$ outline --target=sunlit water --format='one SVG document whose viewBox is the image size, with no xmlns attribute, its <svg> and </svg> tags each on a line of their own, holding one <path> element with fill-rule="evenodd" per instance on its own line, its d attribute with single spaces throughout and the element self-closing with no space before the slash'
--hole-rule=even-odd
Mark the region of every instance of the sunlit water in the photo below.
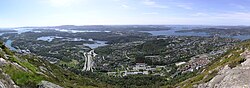
<svg viewBox="0 0 250 88">
<path fill-rule="evenodd" d="M 54 40 L 56 38 L 62 38 L 64 37 L 54 36 L 46 36 L 44 37 L 40 37 L 36 39 L 39 40 L 46 41 L 50 42 Z"/>
<path fill-rule="evenodd" d="M 108 41 L 93 41 L 96 43 L 92 44 L 83 44 L 86 46 L 90 47 L 92 49 L 98 48 L 99 47 L 109 45 L 105 43 Z"/>
<path fill-rule="evenodd" d="M 6 48 L 7 46 L 10 50 L 17 51 L 17 49 L 13 47 L 12 46 L 12 42 L 14 41 L 10 40 L 8 40 L 5 42 Z"/>
</svg>

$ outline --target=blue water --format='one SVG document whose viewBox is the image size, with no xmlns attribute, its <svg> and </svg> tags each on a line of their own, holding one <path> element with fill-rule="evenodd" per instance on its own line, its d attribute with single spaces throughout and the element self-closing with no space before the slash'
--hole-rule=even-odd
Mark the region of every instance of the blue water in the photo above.
<svg viewBox="0 0 250 88">
<path fill-rule="evenodd" d="M 0 33 L 0 37 L 1 36 L 5 33 Z"/>
<path fill-rule="evenodd" d="M 210 36 L 206 33 L 199 33 L 191 32 L 179 33 L 174 31 L 178 31 L 176 30 L 163 30 L 161 31 L 142 31 L 140 32 L 145 32 L 150 33 L 154 36 L 164 35 L 165 36 Z"/>
<path fill-rule="evenodd" d="M 88 30 L 74 30 L 60 29 L 54 29 L 57 31 L 63 32 L 74 33 L 78 33 L 91 32 L 111 32 L 109 31 L 102 31 Z"/>
<path fill-rule="evenodd" d="M 12 47 L 12 42 L 14 41 L 10 40 L 8 40 L 5 42 L 6 48 L 7 46 L 10 50 L 17 51 L 18 51 L 16 48 Z"/>
<path fill-rule="evenodd" d="M 19 28 L 17 29 L 13 29 L 17 31 L 16 33 L 21 34 L 23 33 L 32 31 L 32 29 L 30 28 Z"/>
<path fill-rule="evenodd" d="M 246 40 L 250 39 L 250 35 L 239 35 L 235 36 L 220 36 L 222 37 L 235 38 L 235 39 Z"/>
<path fill-rule="evenodd" d="M 245 40 L 250 39 L 250 35 L 240 35 L 236 36 L 233 36 L 233 38 L 242 39 L 240 40 Z"/>
<path fill-rule="evenodd" d="M 62 38 L 64 37 L 52 36 L 43 36 L 45 37 L 40 37 L 36 39 L 39 40 L 46 41 L 50 42 L 54 40 L 56 38 Z"/>
<path fill-rule="evenodd" d="M 105 43 L 108 41 L 98 41 L 94 40 L 95 43 L 93 44 L 83 44 L 86 46 L 90 47 L 92 49 L 98 48 L 99 47 L 109 45 Z"/>
<path fill-rule="evenodd" d="M 171 30 L 167 30 L 153 31 L 142 31 L 140 32 L 145 32 L 150 33 L 154 36 L 164 35 L 165 36 L 210 36 L 206 33 L 201 33 L 191 32 L 187 32 L 183 33 L 177 32 L 175 31 L 184 30 L 190 30 L 196 28 L 204 28 L 201 26 L 170 26 L 171 28 Z"/>
<path fill-rule="evenodd" d="M 87 39 L 76 38 L 72 38 L 74 39 L 62 39 L 65 41 L 73 41 L 71 40 L 76 41 L 92 41 L 96 43 L 90 44 L 83 44 L 86 46 L 91 47 L 89 48 L 94 49 L 98 47 L 107 45 L 109 45 L 105 43 L 108 41 L 99 41 L 91 39 L 85 40 Z M 62 38 L 64 37 L 52 36 L 43 36 L 45 37 L 40 37 L 36 39 L 39 40 L 46 41 L 50 42 L 54 40 L 56 38 Z"/>
<path fill-rule="evenodd" d="M 191 29 L 176 28 L 169 30 L 154 31 L 140 31 L 143 32 L 150 33 L 154 36 L 164 35 L 165 36 L 210 36 L 209 34 L 202 32 L 186 32 L 182 33 L 178 32 L 175 31 L 184 30 L 189 30 Z M 235 36 L 219 36 L 221 37 L 236 38 L 236 39 L 245 40 L 250 39 L 250 35 L 239 35 Z"/>
<path fill-rule="evenodd" d="M 17 32 L 6 32 L 0 33 L 0 37 L 1 36 L 4 34 L 9 33 L 13 33 L 22 34 L 23 33 L 32 31 L 32 29 L 29 29 L 19 28 L 17 29 L 5 29 L 8 30 L 15 30 Z"/>
</svg>

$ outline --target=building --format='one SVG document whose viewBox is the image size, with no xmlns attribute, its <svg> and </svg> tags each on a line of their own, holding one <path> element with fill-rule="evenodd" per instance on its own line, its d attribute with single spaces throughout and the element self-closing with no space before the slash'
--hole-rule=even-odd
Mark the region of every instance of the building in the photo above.
<svg viewBox="0 0 250 88">
<path fill-rule="evenodd" d="M 142 71 L 147 69 L 146 65 L 148 64 L 142 63 L 136 63 L 135 67 L 133 67 L 133 70 L 136 71 Z"/>
</svg>

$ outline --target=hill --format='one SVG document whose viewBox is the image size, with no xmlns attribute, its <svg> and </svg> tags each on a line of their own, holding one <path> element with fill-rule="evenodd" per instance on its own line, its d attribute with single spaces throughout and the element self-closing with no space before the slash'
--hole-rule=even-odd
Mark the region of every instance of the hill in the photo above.
<svg viewBox="0 0 250 88">
<path fill-rule="evenodd" d="M 80 76 L 73 73 L 69 71 L 63 69 L 56 65 L 51 64 L 48 62 L 34 55 L 24 54 L 26 55 L 20 54 L 18 54 L 11 51 L 1 42 L 0 43 L 0 88 L 37 88 L 35 87 L 44 88 L 62 88 L 60 87 L 69 88 L 83 88 L 104 87 L 111 87 L 111 86 L 101 83 L 89 78 Z"/>
<path fill-rule="evenodd" d="M 249 51 L 250 47 L 250 41 L 243 41 L 235 47 L 227 52 L 221 57 L 218 58 L 208 65 L 205 69 L 201 69 L 197 74 L 196 72 L 196 76 L 190 78 L 176 85 L 175 86 L 175 87 L 186 88 L 194 87 L 197 88 L 212 88 L 216 87 L 221 88 L 221 87 L 226 88 L 242 88 L 247 86 L 248 87 L 250 86 L 249 81 L 249 68 L 250 70 L 248 63 L 249 65 L 250 59 L 249 57 L 250 55 Z"/>
</svg>

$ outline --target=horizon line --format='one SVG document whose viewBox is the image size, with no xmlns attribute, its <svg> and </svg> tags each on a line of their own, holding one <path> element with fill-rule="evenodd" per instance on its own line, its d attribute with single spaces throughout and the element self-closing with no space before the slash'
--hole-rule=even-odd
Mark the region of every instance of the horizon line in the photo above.
<svg viewBox="0 0 250 88">
<path fill-rule="evenodd" d="M 74 25 L 71 24 L 67 25 L 56 25 L 42 26 L 17 26 L 13 27 L 15 26 L 11 27 L 0 27 L 1 28 L 28 28 L 43 27 L 52 27 L 67 26 L 250 26 L 250 25 L 227 25 L 223 24 L 219 25 L 213 24 L 95 24 L 91 25 L 93 24 L 83 25 Z"/>
</svg>

